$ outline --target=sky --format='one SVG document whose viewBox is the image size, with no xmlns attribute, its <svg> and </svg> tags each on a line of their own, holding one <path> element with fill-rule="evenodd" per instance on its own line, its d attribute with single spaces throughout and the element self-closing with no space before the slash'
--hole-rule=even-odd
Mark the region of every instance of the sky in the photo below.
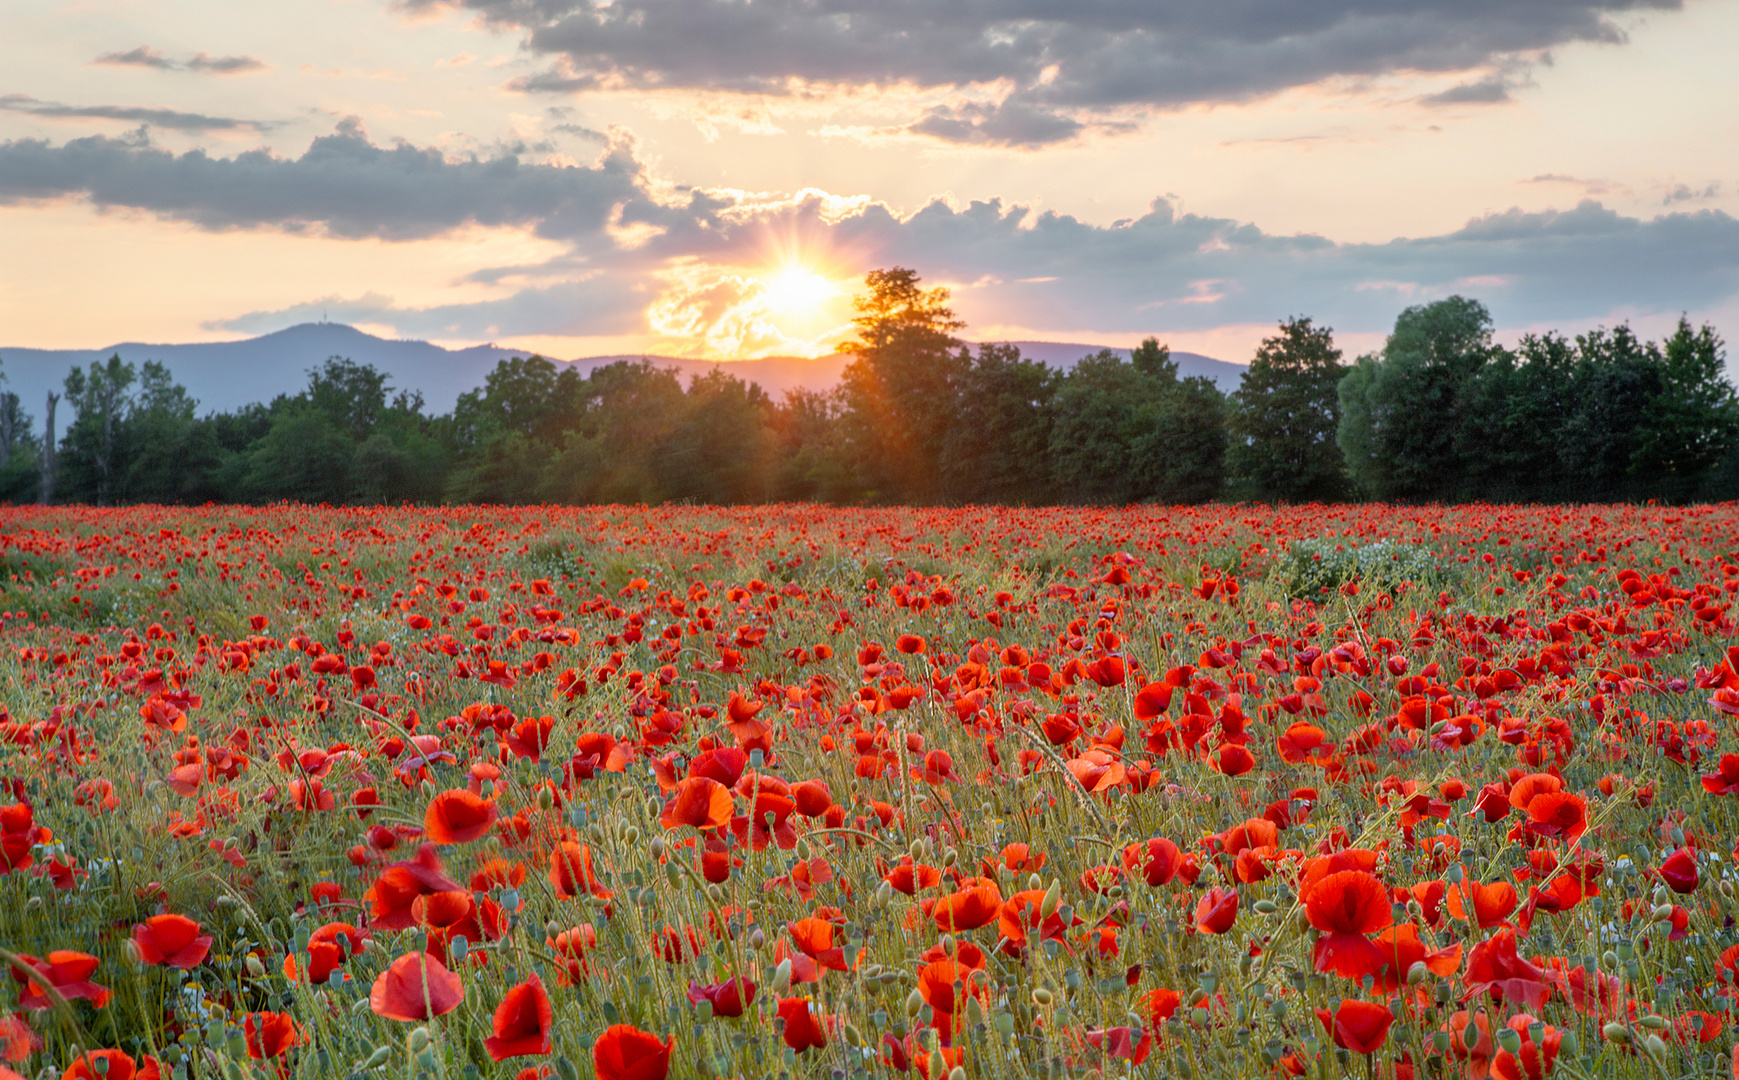
<svg viewBox="0 0 1739 1080">
<path fill-rule="evenodd" d="M 851 298 L 869 269 L 900 264 L 950 291 L 969 338 L 1130 345 L 1151 334 L 1177 348 L 1244 363 L 1281 318 L 1304 314 L 1332 327 L 1349 355 L 1377 347 L 1402 308 L 1458 293 L 1486 303 L 1502 338 L 1622 322 L 1659 337 L 1683 314 L 1739 337 L 1739 0 L 288 0 L 8 0 L 0 70 L 0 344 L 46 348 L 237 339 L 320 318 L 455 347 L 490 342 L 566 357 L 641 351 L 720 358 L 828 353 L 850 334 Z"/>
</svg>

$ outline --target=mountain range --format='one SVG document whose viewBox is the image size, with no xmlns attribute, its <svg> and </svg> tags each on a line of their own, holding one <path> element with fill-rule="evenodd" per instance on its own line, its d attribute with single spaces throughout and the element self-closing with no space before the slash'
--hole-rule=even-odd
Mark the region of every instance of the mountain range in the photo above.
<svg viewBox="0 0 1739 1080">
<path fill-rule="evenodd" d="M 305 323 L 246 340 L 185 344 L 123 343 L 99 349 L 44 349 L 0 347 L 0 371 L 27 410 L 40 418 L 47 392 L 60 390 L 70 369 L 118 355 L 135 365 L 151 359 L 165 364 L 205 412 L 229 411 L 304 389 L 309 371 L 335 355 L 387 372 L 391 388 L 421 391 L 427 408 L 435 414 L 449 412 L 462 392 L 480 387 L 500 359 L 526 355 L 526 351 L 486 345 L 453 350 L 422 341 L 384 339 L 341 323 Z M 719 367 L 761 386 L 776 400 L 793 388 L 824 390 L 836 384 L 848 358 L 840 353 L 817 358 L 777 357 L 722 361 L 647 355 L 652 362 L 676 368 L 685 379 Z M 1235 390 L 1246 367 L 1193 353 L 1173 352 L 1181 375 L 1210 377 L 1223 391 Z M 1016 341 L 1022 355 L 1061 369 L 1098 350 L 1098 346 L 1068 343 Z M 576 364 L 586 371 L 614 361 L 642 359 L 641 353 L 557 361 Z"/>
</svg>

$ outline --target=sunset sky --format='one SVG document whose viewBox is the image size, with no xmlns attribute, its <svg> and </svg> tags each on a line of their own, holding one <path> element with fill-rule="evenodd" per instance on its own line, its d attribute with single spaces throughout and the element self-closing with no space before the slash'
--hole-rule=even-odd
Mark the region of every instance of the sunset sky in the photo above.
<svg viewBox="0 0 1739 1080">
<path fill-rule="evenodd" d="M 238 338 L 321 317 L 449 345 L 501 342 L 566 357 L 641 350 L 722 357 L 826 352 L 845 335 L 851 293 L 869 268 L 900 264 L 952 289 L 969 337 L 1130 344 L 1151 333 L 1177 347 L 1241 362 L 1278 318 L 1305 313 L 1336 328 L 1350 352 L 1374 346 L 1403 306 L 1459 292 L 1486 302 L 1504 335 L 1625 320 L 1656 335 L 1683 311 L 1739 338 L 1739 2 L 1602 3 L 1579 0 L 682 0 L 7 0 L 0 59 L 0 346 L 71 347 Z"/>
</svg>

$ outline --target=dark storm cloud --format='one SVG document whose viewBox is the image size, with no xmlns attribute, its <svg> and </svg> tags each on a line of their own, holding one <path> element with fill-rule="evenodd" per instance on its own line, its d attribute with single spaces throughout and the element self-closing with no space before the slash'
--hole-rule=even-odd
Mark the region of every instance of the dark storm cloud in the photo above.
<svg viewBox="0 0 1739 1080">
<path fill-rule="evenodd" d="M 343 122 L 333 134 L 315 140 L 300 158 L 281 158 L 263 150 L 217 159 L 198 149 L 179 155 L 132 140 L 91 137 L 55 146 L 37 139 L 0 143 L 0 202 L 82 196 L 97 206 L 139 209 L 212 229 L 259 227 L 324 230 L 338 236 L 408 239 L 432 236 L 467 224 L 533 226 L 546 236 L 573 238 L 600 232 L 617 203 L 638 197 L 640 168 L 627 144 L 612 144 L 598 164 L 588 168 L 525 164 L 512 156 L 451 161 L 437 150 L 401 144 L 388 148 L 374 144 L 355 120 Z"/>
<path fill-rule="evenodd" d="M 73 106 L 43 101 L 21 94 L 0 95 L 0 110 L 14 112 L 52 120 L 108 119 L 147 125 L 170 130 L 187 131 L 260 130 L 271 125 L 259 121 L 206 115 L 163 108 L 128 106 Z"/>
<path fill-rule="evenodd" d="M 232 56 L 214 57 L 202 51 L 185 60 L 175 60 L 146 44 L 130 50 L 103 54 L 92 60 L 94 64 L 113 66 L 133 66 L 161 70 L 182 70 L 205 74 L 227 75 L 266 70 L 268 65 L 256 58 L 248 56 Z"/>
<path fill-rule="evenodd" d="M 1011 111 L 1004 126 L 957 108 L 918 119 L 911 129 L 946 140 L 1026 145 L 1072 138 L 1093 113 L 1245 100 L 1339 76 L 1367 77 L 1401 70 L 1435 72 L 1512 68 L 1527 54 L 1576 41 L 1622 42 L 1623 31 L 1610 17 L 1631 11 L 1680 8 L 1682 0 L 1325 0 L 1306 3 L 1275 0 L 754 0 L 396 0 L 406 9 L 458 8 L 478 13 L 495 26 L 524 29 L 529 50 L 557 58 L 555 68 L 517 83 L 524 90 L 575 91 L 601 86 L 788 92 L 794 83 L 944 89 L 995 84 L 1012 88 L 1002 106 Z M 1478 81 L 1447 92 L 1443 103 L 1500 100 L 1512 83 Z"/>
</svg>

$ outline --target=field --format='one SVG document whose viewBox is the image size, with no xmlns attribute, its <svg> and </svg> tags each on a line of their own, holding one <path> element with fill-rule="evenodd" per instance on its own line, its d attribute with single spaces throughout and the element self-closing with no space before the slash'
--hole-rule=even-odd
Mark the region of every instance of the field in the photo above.
<svg viewBox="0 0 1739 1080">
<path fill-rule="evenodd" d="M 494 1077 L 1174 1077 L 1725 1077 L 1734 1068 L 1739 680 L 1739 505 L 1704 507 L 1336 507 L 990 511 L 775 508 L 0 510 L 0 963 L 13 974 L 0 1019 L 0 1077 Z"/>
</svg>

